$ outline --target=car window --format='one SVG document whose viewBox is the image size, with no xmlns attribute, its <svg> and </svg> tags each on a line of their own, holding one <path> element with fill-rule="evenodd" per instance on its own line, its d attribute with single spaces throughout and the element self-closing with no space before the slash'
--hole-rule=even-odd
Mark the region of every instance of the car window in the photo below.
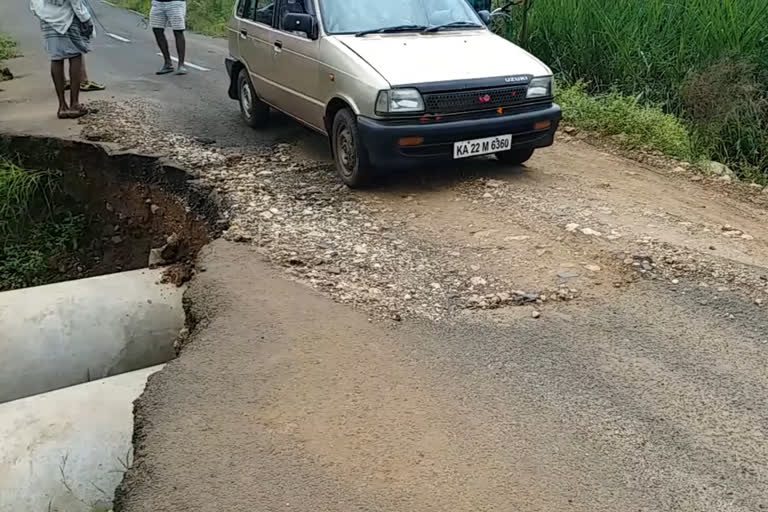
<svg viewBox="0 0 768 512">
<path fill-rule="evenodd" d="M 486 10 L 489 11 L 491 10 L 491 0 L 470 0 L 470 2 L 476 11 Z"/>
<path fill-rule="evenodd" d="M 308 14 L 309 12 L 306 7 L 305 2 L 307 0 L 283 0 L 279 5 L 278 21 L 280 30 L 284 30 L 299 35 L 305 35 L 302 31 L 301 33 L 289 30 L 284 23 L 285 14 L 292 13 Z"/>
<path fill-rule="evenodd" d="M 275 4 L 274 0 L 245 0 L 246 6 L 243 17 L 269 26 L 273 26 Z"/>
<path fill-rule="evenodd" d="M 483 23 L 467 0 L 321 0 L 320 4 L 326 31 L 333 34 L 358 32 L 402 25 L 434 26 L 457 22 L 464 22 L 478 24 Z"/>
<path fill-rule="evenodd" d="M 242 18 L 243 16 L 245 5 L 247 2 L 247 0 L 239 0 L 237 4 L 237 16 Z"/>
</svg>

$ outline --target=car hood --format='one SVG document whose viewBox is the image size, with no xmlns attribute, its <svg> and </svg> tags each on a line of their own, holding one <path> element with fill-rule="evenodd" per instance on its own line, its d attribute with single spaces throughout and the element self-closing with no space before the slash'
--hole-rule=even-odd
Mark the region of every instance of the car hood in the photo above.
<svg viewBox="0 0 768 512">
<path fill-rule="evenodd" d="M 536 58 L 510 42 L 487 31 L 444 32 L 433 34 L 375 34 L 359 37 L 352 35 L 336 36 L 344 44 L 374 68 L 393 86 L 412 84 L 518 75 L 546 76 L 551 74 L 550 69 Z"/>
</svg>

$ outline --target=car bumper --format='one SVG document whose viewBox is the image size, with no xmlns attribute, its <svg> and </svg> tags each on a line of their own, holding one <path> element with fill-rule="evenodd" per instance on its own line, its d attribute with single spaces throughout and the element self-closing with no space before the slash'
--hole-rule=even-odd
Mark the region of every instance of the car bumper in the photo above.
<svg viewBox="0 0 768 512">
<path fill-rule="evenodd" d="M 363 117 L 358 118 L 359 132 L 362 143 L 372 164 L 383 167 L 390 167 L 417 163 L 429 160 L 453 158 L 453 146 L 455 142 L 512 134 L 512 150 L 518 150 L 551 146 L 561 117 L 561 110 L 558 105 L 552 104 L 543 108 L 527 112 L 506 114 L 498 117 L 426 123 L 416 121 L 405 123 L 397 121 L 380 120 Z M 415 146 L 403 146 L 399 144 L 400 139 L 408 137 L 420 137 L 424 139 L 422 144 Z M 550 121 L 548 128 L 536 130 L 535 124 L 543 121 Z"/>
</svg>

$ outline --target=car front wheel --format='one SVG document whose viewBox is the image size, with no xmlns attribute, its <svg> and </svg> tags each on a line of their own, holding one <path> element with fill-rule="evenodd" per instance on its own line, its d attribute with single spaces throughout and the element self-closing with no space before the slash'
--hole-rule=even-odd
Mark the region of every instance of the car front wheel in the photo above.
<svg viewBox="0 0 768 512">
<path fill-rule="evenodd" d="M 338 173 L 344 183 L 351 188 L 359 188 L 371 183 L 375 175 L 374 169 L 370 162 L 366 151 L 361 142 L 356 117 L 350 109 L 343 108 L 335 116 L 331 134 L 335 165 Z"/>
<path fill-rule="evenodd" d="M 522 149 L 512 150 L 496 153 L 497 159 L 501 162 L 508 165 L 519 165 L 524 163 L 532 157 L 534 153 L 534 148 L 529 148 L 527 149 Z"/>
<path fill-rule="evenodd" d="M 251 83 L 247 69 L 242 68 L 238 76 L 238 97 L 241 113 L 243 118 L 248 125 L 253 128 L 257 128 L 262 127 L 268 123 L 270 109 L 268 105 L 259 100 Z"/>
</svg>

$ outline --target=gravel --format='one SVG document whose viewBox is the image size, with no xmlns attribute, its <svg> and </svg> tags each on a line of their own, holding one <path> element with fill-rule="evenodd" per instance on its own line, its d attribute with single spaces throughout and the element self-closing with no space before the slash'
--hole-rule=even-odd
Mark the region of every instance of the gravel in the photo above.
<svg viewBox="0 0 768 512">
<path fill-rule="evenodd" d="M 738 264 L 711 252 L 705 253 L 647 236 L 637 239 L 635 233 L 618 223 L 607 223 L 604 219 L 614 214 L 608 205 L 598 207 L 599 218 L 572 196 L 579 193 L 566 184 L 545 190 L 529 187 L 524 192 L 499 179 L 477 177 L 453 185 L 455 194 L 478 209 L 494 210 L 499 202 L 511 202 L 531 218 L 529 234 L 505 237 L 508 242 L 529 243 L 537 248 L 535 257 L 547 257 L 550 242 L 588 249 L 599 256 L 579 264 L 589 275 L 569 267 L 556 274 L 561 283 L 540 281 L 536 288 L 521 293 L 515 275 L 481 267 L 468 253 L 481 251 L 423 235 L 410 224 L 414 214 L 399 217 L 388 200 L 371 193 L 352 192 L 338 182 L 329 163 L 305 159 L 288 144 L 253 149 L 219 148 L 213 143 L 155 131 L 152 120 L 158 113 L 155 108 L 136 100 L 122 104 L 102 103 L 100 113 L 83 119 L 85 138 L 113 143 L 118 149 L 160 155 L 188 170 L 195 178 L 214 187 L 227 206 L 222 214 L 226 240 L 254 245 L 290 277 L 307 284 L 343 303 L 355 305 L 381 318 L 399 320 L 406 316 L 453 320 L 460 309 L 494 309 L 534 302 L 540 306 L 584 297 L 584 279 L 594 279 L 598 272 L 617 289 L 641 278 L 671 280 L 684 278 L 743 289 L 753 297 L 768 299 L 768 284 L 762 269 Z M 747 244 L 754 236 L 724 225 L 721 238 Z M 688 230 L 717 228 L 662 215 L 661 222 L 684 224 Z M 414 206 L 420 198 L 410 193 L 396 199 L 403 205 Z M 652 216 L 657 223 L 656 213 L 637 211 L 638 216 Z M 600 188 L 611 189 L 607 182 Z"/>
</svg>

